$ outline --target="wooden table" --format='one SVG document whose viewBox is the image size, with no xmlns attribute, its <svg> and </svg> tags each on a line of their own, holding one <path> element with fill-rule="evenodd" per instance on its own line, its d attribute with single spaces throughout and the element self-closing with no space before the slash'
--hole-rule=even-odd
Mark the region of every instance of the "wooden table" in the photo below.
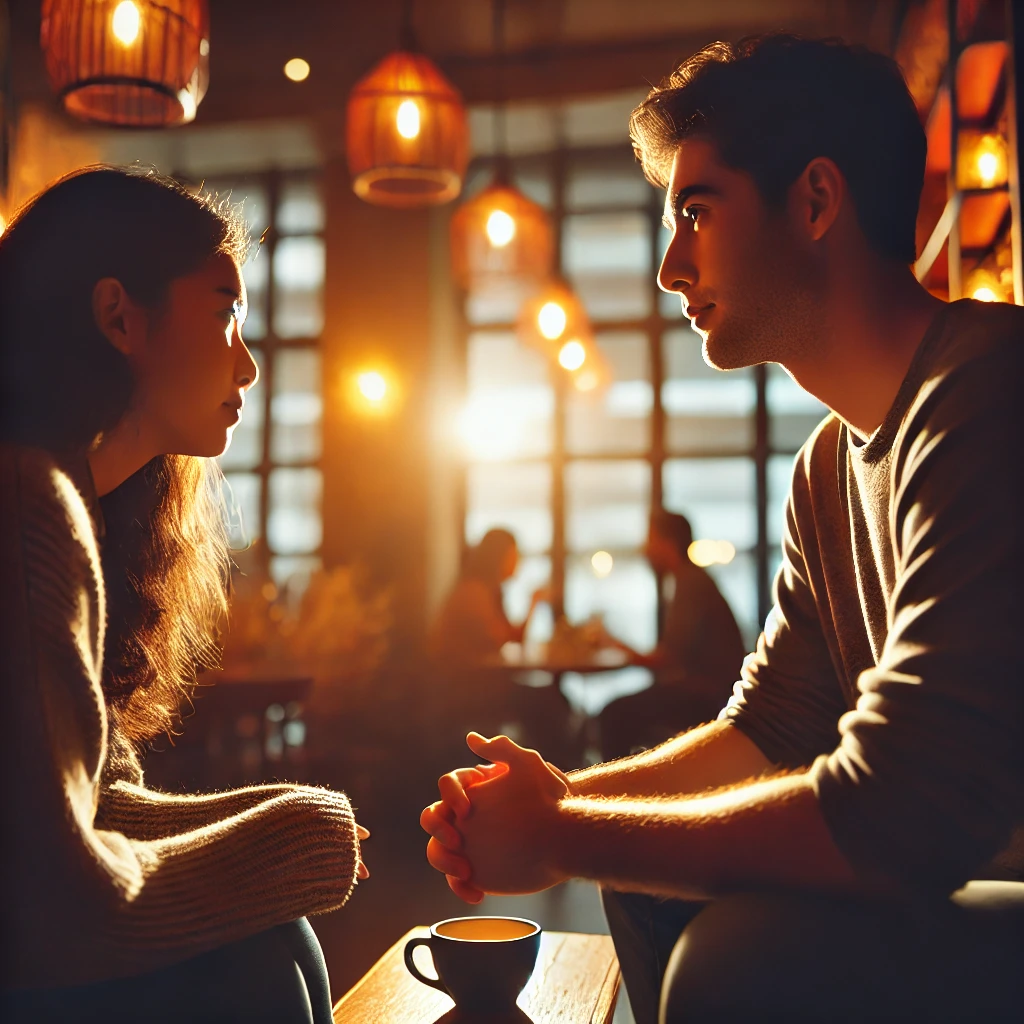
<svg viewBox="0 0 1024 1024">
<path fill-rule="evenodd" d="M 472 1016 L 458 1011 L 449 997 L 416 981 L 407 971 L 403 958 L 405 945 L 410 938 L 429 935 L 428 927 L 419 926 L 405 934 L 334 1007 L 334 1024 L 495 1024 L 507 1022 L 542 1024 L 610 1024 L 620 984 L 619 968 L 610 936 L 559 932 L 544 932 L 535 973 L 518 1001 L 520 1009 L 507 1016 Z"/>
</svg>

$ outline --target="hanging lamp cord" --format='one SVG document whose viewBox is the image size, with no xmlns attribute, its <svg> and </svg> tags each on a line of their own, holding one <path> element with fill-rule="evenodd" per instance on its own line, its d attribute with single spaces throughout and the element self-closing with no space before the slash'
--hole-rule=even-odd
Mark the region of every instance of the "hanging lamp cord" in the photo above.
<svg viewBox="0 0 1024 1024">
<path fill-rule="evenodd" d="M 413 26 L 413 12 L 414 0 L 403 0 L 400 26 L 399 31 L 399 46 L 402 51 L 411 52 L 416 52 L 418 48 L 415 32 Z"/>
</svg>

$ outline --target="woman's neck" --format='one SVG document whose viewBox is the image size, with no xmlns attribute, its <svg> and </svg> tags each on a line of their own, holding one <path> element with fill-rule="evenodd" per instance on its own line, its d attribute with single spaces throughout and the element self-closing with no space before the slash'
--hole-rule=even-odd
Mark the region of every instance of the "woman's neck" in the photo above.
<svg viewBox="0 0 1024 1024">
<path fill-rule="evenodd" d="M 88 455 L 88 462 L 98 497 L 102 497 L 115 489 L 160 453 L 159 447 L 145 429 L 129 414 L 112 430 L 104 434 L 98 445 Z"/>
</svg>

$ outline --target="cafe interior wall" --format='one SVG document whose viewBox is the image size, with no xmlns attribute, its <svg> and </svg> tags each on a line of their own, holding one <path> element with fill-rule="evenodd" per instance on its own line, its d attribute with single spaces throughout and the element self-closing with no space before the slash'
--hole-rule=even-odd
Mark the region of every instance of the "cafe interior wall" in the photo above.
<svg viewBox="0 0 1024 1024">
<path fill-rule="evenodd" d="M 399 0 L 352 4 L 302 2 L 293 4 L 215 0 L 211 5 L 211 86 L 194 125 L 171 131 L 124 133 L 81 125 L 64 116 L 46 87 L 38 45 L 38 3 L 12 2 L 12 79 L 16 118 L 12 141 L 8 203 L 12 208 L 58 174 L 93 161 L 134 162 L 195 176 L 295 167 L 321 167 L 326 209 L 323 358 L 323 560 L 326 567 L 360 560 L 375 582 L 394 586 L 395 648 L 412 653 L 419 648 L 429 614 L 455 572 L 461 547 L 460 455 L 451 433 L 452 411 L 459 403 L 464 375 L 462 312 L 448 273 L 448 223 L 453 207 L 401 212 L 366 205 L 352 193 L 344 157 L 344 99 L 355 80 L 396 44 Z M 715 4 L 637 0 L 630 4 L 573 0 L 512 0 L 508 4 L 508 48 L 503 87 L 509 100 L 509 146 L 516 153 L 565 145 L 567 124 L 591 144 L 624 139 L 627 109 L 680 58 L 708 41 L 780 26 L 817 33 L 839 32 L 886 49 L 890 45 L 896 0 L 821 3 L 816 0 L 722 0 Z M 496 90 L 488 5 L 479 0 L 424 0 L 413 7 L 421 43 L 460 87 L 471 107 L 472 148 L 479 155 L 493 150 L 491 108 Z M 350 381 L 364 366 L 381 370 L 390 382 L 389 400 L 372 415 L 351 399 Z M 314 70 L 306 83 L 292 84 L 280 72 L 285 59 L 306 56 Z"/>
</svg>

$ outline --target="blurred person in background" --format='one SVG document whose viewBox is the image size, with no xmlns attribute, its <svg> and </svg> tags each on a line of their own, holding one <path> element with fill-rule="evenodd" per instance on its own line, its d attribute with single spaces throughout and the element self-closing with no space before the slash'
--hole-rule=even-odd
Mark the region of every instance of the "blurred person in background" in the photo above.
<svg viewBox="0 0 1024 1024">
<path fill-rule="evenodd" d="M 650 688 L 612 701 L 599 716 L 602 758 L 606 761 L 630 754 L 634 749 L 654 746 L 675 734 L 714 719 L 727 702 L 740 670 L 745 651 L 740 631 L 731 609 L 708 572 L 690 560 L 688 552 L 693 540 L 691 523 L 683 516 L 658 509 L 651 516 L 645 555 L 657 576 L 672 578 L 672 594 L 665 611 L 661 638 L 653 651 L 642 655 L 617 639 L 611 642 L 628 655 L 631 664 L 649 669 L 655 677 Z"/>
<path fill-rule="evenodd" d="M 226 449 L 258 370 L 241 336 L 247 300 L 240 269 L 248 250 L 247 230 L 231 209 L 157 174 L 89 167 L 57 181 L 19 211 L 0 240 L 0 677 L 7 732 L 3 741 L 2 1004 L 4 1021 L 276 1021 L 329 1023 L 330 988 L 321 948 L 305 916 L 343 906 L 358 878 L 368 877 L 359 850 L 365 836 L 344 793 L 278 783 L 203 795 L 169 794 L 146 788 L 140 758 L 150 740 L 174 728 L 201 669 L 216 665 L 230 569 L 216 458 Z"/>
</svg>

